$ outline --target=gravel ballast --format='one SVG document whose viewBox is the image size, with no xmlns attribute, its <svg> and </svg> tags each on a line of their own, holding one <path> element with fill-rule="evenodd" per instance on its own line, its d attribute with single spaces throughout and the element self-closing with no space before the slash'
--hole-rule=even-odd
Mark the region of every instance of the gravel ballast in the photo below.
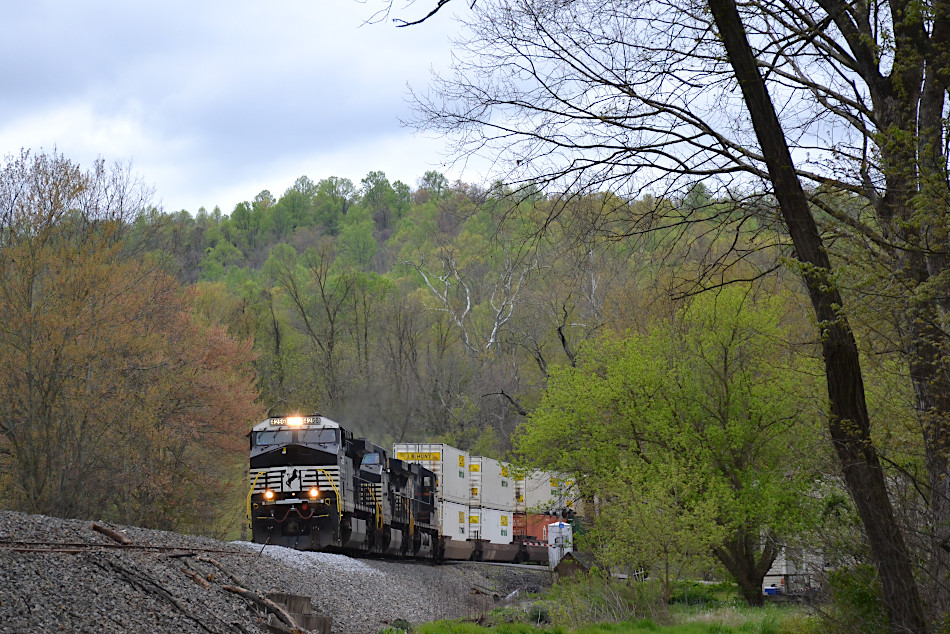
<svg viewBox="0 0 950 634">
<path fill-rule="evenodd" d="M 359 634 L 375 634 L 399 618 L 414 624 L 444 619 L 473 617 L 496 606 L 501 599 L 516 590 L 536 591 L 551 582 L 547 570 L 473 564 L 428 564 L 353 558 L 338 554 L 302 552 L 279 547 L 239 542 L 222 542 L 208 538 L 99 523 L 131 539 L 134 547 L 124 547 L 91 527 L 92 522 L 0 511 L 0 632 L 58 632 L 249 633 L 268 632 L 266 609 L 224 588 L 237 586 L 261 594 L 277 592 L 310 596 L 312 612 L 332 618 L 332 632 Z M 57 553 L 39 542 L 55 542 Z"/>
</svg>

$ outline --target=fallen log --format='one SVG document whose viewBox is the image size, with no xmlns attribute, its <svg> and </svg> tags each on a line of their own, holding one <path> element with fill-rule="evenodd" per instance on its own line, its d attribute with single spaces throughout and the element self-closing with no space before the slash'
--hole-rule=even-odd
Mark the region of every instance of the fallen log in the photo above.
<svg viewBox="0 0 950 634">
<path fill-rule="evenodd" d="M 289 613 L 280 606 L 272 601 L 256 593 L 244 588 L 240 587 L 226 585 L 221 587 L 227 591 L 236 594 L 264 608 L 274 614 L 293 631 L 298 632 L 303 632 L 294 619 Z"/>
<path fill-rule="evenodd" d="M 187 576 L 191 578 L 195 583 L 201 586 L 206 589 L 210 589 L 210 585 L 207 580 L 206 580 L 198 574 L 185 568 L 181 568 L 182 572 Z"/>
<path fill-rule="evenodd" d="M 236 585 L 241 586 L 243 582 L 235 575 L 229 571 L 218 561 L 209 557 L 200 556 L 196 556 L 195 559 L 202 562 L 208 563 L 216 567 Z"/>
<path fill-rule="evenodd" d="M 123 545 L 129 545 L 134 544 L 132 540 L 126 536 L 110 528 L 96 523 L 92 523 L 91 527 L 93 530 L 105 535 L 111 539 Z"/>
</svg>

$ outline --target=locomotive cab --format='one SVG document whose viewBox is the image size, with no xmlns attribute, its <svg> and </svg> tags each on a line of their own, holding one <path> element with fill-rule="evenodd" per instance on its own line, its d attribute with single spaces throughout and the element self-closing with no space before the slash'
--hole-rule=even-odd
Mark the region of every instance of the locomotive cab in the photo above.
<svg viewBox="0 0 950 634">
<path fill-rule="evenodd" d="M 391 556 L 411 556 L 432 559 L 440 556 L 438 516 L 435 511 L 437 483 L 435 474 L 421 466 L 390 458 L 385 449 L 365 439 L 354 439 L 352 433 L 319 414 L 308 416 L 271 417 L 255 426 L 249 434 L 251 490 L 247 501 L 254 542 L 279 545 L 305 550 L 330 550 Z"/>
<path fill-rule="evenodd" d="M 255 426 L 249 434 L 251 491 L 249 495 L 248 508 L 254 541 L 308 549 L 319 549 L 331 545 L 337 540 L 342 506 L 340 476 L 343 465 L 343 445 L 348 434 L 337 423 L 318 414 L 307 416 L 271 417 Z"/>
</svg>

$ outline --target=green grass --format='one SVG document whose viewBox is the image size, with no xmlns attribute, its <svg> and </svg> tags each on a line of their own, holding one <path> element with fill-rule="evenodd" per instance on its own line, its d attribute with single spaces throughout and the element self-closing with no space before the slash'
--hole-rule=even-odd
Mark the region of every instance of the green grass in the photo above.
<svg viewBox="0 0 950 634">
<path fill-rule="evenodd" d="M 487 626 L 465 621 L 440 621 L 412 627 L 411 634 L 800 634 L 817 631 L 813 618 L 801 606 L 766 606 L 762 608 L 751 608 L 740 606 L 701 608 L 691 605 L 672 609 L 670 615 L 673 624 L 659 625 L 648 619 L 590 625 L 572 629 L 554 626 L 536 626 L 523 623 L 502 622 L 492 626 Z"/>
<path fill-rule="evenodd" d="M 671 610 L 671 619 L 674 624 L 667 629 L 658 630 L 665 633 L 690 632 L 694 630 L 681 630 L 676 628 L 691 626 L 701 626 L 707 629 L 695 630 L 699 632 L 709 632 L 763 634 L 806 634 L 817 631 L 817 620 L 804 607 L 797 605 L 768 605 L 758 608 L 751 608 L 743 604 L 714 607 L 681 606 Z"/>
<path fill-rule="evenodd" d="M 679 582 L 673 587 L 669 604 L 663 602 L 659 584 L 650 582 L 633 584 L 618 582 L 600 574 L 593 574 L 587 577 L 562 581 L 539 596 L 519 604 L 502 607 L 480 617 L 477 623 L 470 620 L 442 621 L 413 626 L 409 631 L 413 634 L 819 634 L 818 622 L 804 606 L 791 604 L 772 604 L 752 609 L 741 599 L 735 583 L 717 583 Z M 383 634 L 400 634 L 407 630 L 391 629 Z"/>
<path fill-rule="evenodd" d="M 634 622 L 602 624 L 571 630 L 558 627 L 538 627 L 520 623 L 507 623 L 492 627 L 485 627 L 470 623 L 454 621 L 445 621 L 426 624 L 413 629 L 413 634 L 539 634 L 641 634 L 659 632 L 663 630 L 651 621 L 646 620 Z"/>
<path fill-rule="evenodd" d="M 731 582 L 711 583 L 703 583 L 688 581 L 680 581 L 673 584 L 671 590 L 670 602 L 672 606 L 683 605 L 697 605 L 711 607 L 719 607 L 745 605 L 745 601 L 739 596 L 737 584 Z"/>
</svg>

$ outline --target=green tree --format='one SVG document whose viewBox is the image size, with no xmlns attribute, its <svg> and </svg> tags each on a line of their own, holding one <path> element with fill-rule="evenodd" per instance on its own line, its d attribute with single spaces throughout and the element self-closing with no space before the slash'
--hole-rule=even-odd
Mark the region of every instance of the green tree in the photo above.
<svg viewBox="0 0 950 634">
<path fill-rule="evenodd" d="M 244 257 L 240 250 L 227 240 L 220 240 L 213 247 L 209 247 L 199 266 L 201 271 L 201 279 L 208 281 L 221 279 L 225 274 L 229 267 L 240 264 L 244 261 Z"/>
<path fill-rule="evenodd" d="M 516 437 L 517 449 L 530 465 L 575 474 L 586 492 L 596 492 L 607 510 L 595 519 L 601 535 L 617 537 L 606 551 L 626 564 L 639 557 L 657 557 L 649 563 L 668 565 L 670 557 L 711 552 L 736 579 L 749 605 L 762 604 L 761 584 L 784 539 L 803 527 L 810 511 L 809 498 L 816 476 L 805 456 L 814 455 L 820 433 L 815 364 L 786 347 L 788 332 L 780 323 L 785 304 L 778 299 L 757 299 L 748 289 L 730 288 L 716 295 L 696 297 L 669 325 L 655 324 L 647 334 L 620 339 L 607 336 L 583 348 L 574 367 L 554 367 L 539 407 L 531 413 Z M 647 508 L 657 512 L 652 531 L 620 530 L 623 516 L 648 525 Z"/>
<path fill-rule="evenodd" d="M 320 181 L 316 185 L 314 220 L 318 225 L 322 226 L 328 235 L 336 235 L 339 231 L 340 224 L 354 202 L 357 195 L 356 188 L 350 179 L 332 176 Z"/>
<path fill-rule="evenodd" d="M 378 229 L 381 231 L 390 229 L 390 225 L 396 216 L 396 210 L 397 204 L 396 193 L 383 171 L 371 171 L 361 180 L 361 196 L 362 204 L 369 209 Z"/>
<path fill-rule="evenodd" d="M 375 225 L 368 213 L 361 214 L 355 212 L 350 214 L 344 223 L 337 241 L 338 257 L 343 266 L 355 268 L 359 270 L 369 270 L 370 266 L 379 246 L 374 235 Z"/>
<path fill-rule="evenodd" d="M 438 201 L 448 194 L 449 185 L 448 180 L 442 173 L 434 170 L 428 170 L 418 181 L 419 189 L 428 192 L 430 198 Z"/>
<path fill-rule="evenodd" d="M 725 540 L 727 529 L 718 522 L 720 515 L 715 498 L 706 495 L 707 480 L 695 478 L 693 473 L 673 461 L 655 461 L 635 468 L 614 470 L 602 480 L 602 485 L 611 495 L 610 502 L 601 506 L 595 523 L 589 533 L 589 540 L 597 546 L 606 562 L 616 562 L 630 570 L 649 566 L 649 575 L 662 579 L 665 601 L 669 603 L 673 581 L 703 568 L 710 557 L 711 545 Z"/>
<path fill-rule="evenodd" d="M 318 190 L 318 186 L 306 176 L 301 176 L 284 193 L 274 206 L 272 210 L 272 215 L 275 238 L 280 241 L 289 238 L 297 228 L 313 225 L 314 221 L 315 207 Z"/>
</svg>

